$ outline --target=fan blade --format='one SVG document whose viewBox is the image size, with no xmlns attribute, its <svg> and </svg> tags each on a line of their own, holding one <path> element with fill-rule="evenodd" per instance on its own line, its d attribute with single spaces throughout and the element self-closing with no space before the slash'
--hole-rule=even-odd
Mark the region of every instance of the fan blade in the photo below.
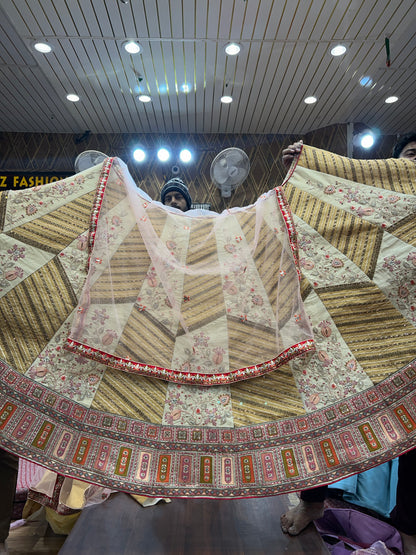
<svg viewBox="0 0 416 555">
<path fill-rule="evenodd" d="M 244 157 L 237 151 L 238 152 L 232 152 L 228 153 L 225 157 L 228 166 L 234 166 L 238 165 L 242 162 L 244 161 Z"/>
<path fill-rule="evenodd" d="M 220 164 L 216 164 L 213 168 L 213 177 L 216 182 L 220 184 L 221 184 L 225 183 L 229 176 L 227 167 L 221 167 Z"/>
</svg>

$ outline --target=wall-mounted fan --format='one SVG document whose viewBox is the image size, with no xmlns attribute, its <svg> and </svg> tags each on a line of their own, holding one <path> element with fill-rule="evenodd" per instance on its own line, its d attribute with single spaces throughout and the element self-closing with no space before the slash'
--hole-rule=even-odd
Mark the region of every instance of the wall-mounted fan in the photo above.
<svg viewBox="0 0 416 555">
<path fill-rule="evenodd" d="M 86 150 L 78 155 L 75 160 L 74 166 L 76 173 L 80 172 L 95 166 L 103 162 L 109 156 L 99 151 L 93 150 Z"/>
<path fill-rule="evenodd" d="M 222 197 L 230 197 L 233 190 L 237 188 L 246 178 L 249 172 L 250 166 L 250 162 L 246 153 L 242 150 L 235 147 L 222 150 L 214 159 L 210 168 L 210 175 L 213 182 L 221 191 Z"/>
</svg>

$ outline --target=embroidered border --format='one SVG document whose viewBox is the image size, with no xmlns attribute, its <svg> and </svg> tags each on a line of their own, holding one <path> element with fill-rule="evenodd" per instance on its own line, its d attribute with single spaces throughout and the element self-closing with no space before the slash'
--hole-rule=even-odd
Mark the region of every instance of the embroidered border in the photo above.
<svg viewBox="0 0 416 555">
<path fill-rule="evenodd" d="M 319 411 L 300 417 L 237 428 L 206 428 L 156 425 L 83 407 L 64 397 L 54 393 L 10 368 L 6 363 L 1 362 L 2 388 L 0 395 L 0 429 L 2 433 L 2 447 L 62 474 L 115 489 L 151 496 L 232 498 L 274 495 L 325 484 L 382 463 L 414 447 L 416 435 L 416 360 L 376 386 Z"/>
<path fill-rule="evenodd" d="M 88 241 L 89 256 L 91 256 L 94 244 L 96 233 L 98 220 L 104 196 L 105 191 L 108 181 L 110 171 L 114 164 L 115 158 L 108 158 L 104 163 L 101 171 L 96 192 L 95 198 L 93 202 L 89 232 L 89 243 Z M 88 268 L 89 266 L 89 259 L 88 261 Z"/>
<path fill-rule="evenodd" d="M 275 370 L 280 366 L 299 356 L 315 351 L 315 344 L 313 339 L 306 340 L 290 347 L 271 360 L 251 366 L 242 368 L 225 373 L 215 374 L 210 374 L 186 372 L 146 364 L 130 360 L 128 357 L 124 358 L 118 357 L 74 340 L 67 337 L 65 349 L 72 352 L 118 370 L 183 384 L 207 386 L 223 385 L 261 376 Z"/>
<path fill-rule="evenodd" d="M 278 203 L 281 213 L 285 223 L 289 238 L 289 243 L 291 248 L 295 263 L 299 281 L 301 281 L 302 276 L 301 274 L 299 262 L 299 252 L 297 238 L 297 233 L 291 209 L 284 192 L 283 187 L 276 187 L 275 190 Z"/>
</svg>

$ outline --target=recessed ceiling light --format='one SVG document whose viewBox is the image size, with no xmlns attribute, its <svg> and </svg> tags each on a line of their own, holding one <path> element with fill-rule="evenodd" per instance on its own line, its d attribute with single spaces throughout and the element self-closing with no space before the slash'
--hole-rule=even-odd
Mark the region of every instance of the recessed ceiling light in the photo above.
<svg viewBox="0 0 416 555">
<path fill-rule="evenodd" d="M 137 97 L 140 102 L 146 103 L 151 102 L 151 98 L 150 96 L 145 94 L 142 94 Z"/>
<path fill-rule="evenodd" d="M 241 48 L 237 43 L 230 43 L 226 45 L 225 50 L 226 54 L 231 55 L 236 55 L 240 52 Z"/>
<path fill-rule="evenodd" d="M 396 96 L 391 96 L 385 99 L 385 103 L 391 104 L 389 103 L 396 103 L 394 102 L 398 101 L 398 97 Z"/>
<path fill-rule="evenodd" d="M 309 96 L 304 99 L 304 102 L 307 104 L 312 104 L 316 102 L 317 100 L 317 98 L 313 96 Z"/>
<path fill-rule="evenodd" d="M 68 100 L 72 102 L 76 102 L 80 100 L 79 96 L 75 94 L 69 94 L 66 96 L 67 100 Z"/>
<path fill-rule="evenodd" d="M 126 51 L 130 54 L 136 54 L 141 52 L 142 48 L 140 44 L 135 41 L 128 41 L 123 43 L 123 46 Z"/>
<path fill-rule="evenodd" d="M 36 50 L 41 53 L 50 53 L 52 50 L 53 49 L 51 45 L 46 43 L 38 42 L 33 45 Z"/>
<path fill-rule="evenodd" d="M 338 56 L 343 55 L 346 51 L 346 47 L 343 45 L 337 45 L 331 49 L 331 54 L 334 56 Z"/>
<path fill-rule="evenodd" d="M 227 104 L 232 102 L 233 100 L 231 96 L 228 96 L 226 95 L 221 97 L 221 102 Z"/>
</svg>

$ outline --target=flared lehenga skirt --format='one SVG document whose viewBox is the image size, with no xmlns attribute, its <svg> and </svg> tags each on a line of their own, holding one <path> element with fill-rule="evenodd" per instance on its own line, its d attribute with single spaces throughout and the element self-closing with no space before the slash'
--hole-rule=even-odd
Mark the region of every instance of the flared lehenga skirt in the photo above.
<svg viewBox="0 0 416 555">
<path fill-rule="evenodd" d="M 117 490 L 157 497 L 183 496 L 225 498 L 274 495 L 328 483 L 382 463 L 414 447 L 416 434 L 416 265 L 415 198 L 416 166 L 400 160 L 356 161 L 306 146 L 282 185 L 262 195 L 253 206 L 230 209 L 222 214 L 178 213 L 150 200 L 133 184 L 124 164 L 115 158 L 63 181 L 24 191 L 4 192 L 0 201 L 1 243 L 0 415 L 1 446 L 61 474 Z"/>
</svg>

